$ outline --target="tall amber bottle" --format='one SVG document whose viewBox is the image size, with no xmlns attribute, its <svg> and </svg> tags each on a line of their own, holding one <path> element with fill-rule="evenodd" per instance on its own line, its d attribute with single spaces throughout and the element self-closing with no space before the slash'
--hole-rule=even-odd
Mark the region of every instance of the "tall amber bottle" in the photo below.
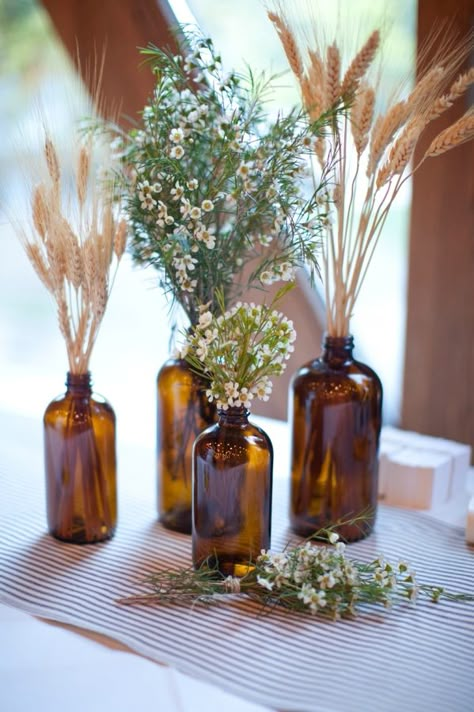
<svg viewBox="0 0 474 712">
<path fill-rule="evenodd" d="M 84 544 L 102 541 L 112 537 L 115 531 L 117 515 L 116 479 L 115 416 L 111 406 L 100 396 L 92 395 L 90 373 L 80 374 L 67 373 L 66 393 L 49 404 L 44 415 L 44 439 L 48 525 L 50 533 L 57 538 L 67 542 Z"/>
<path fill-rule="evenodd" d="M 158 507 L 159 519 L 165 527 L 185 533 L 191 534 L 192 478 L 192 448 L 196 437 L 211 424 L 216 422 L 217 414 L 215 404 L 209 403 L 206 393 L 208 384 L 197 376 L 184 359 L 170 359 L 162 366 L 157 379 L 157 464 L 158 486 Z"/>
<path fill-rule="evenodd" d="M 305 538 L 319 529 L 368 509 L 372 509 L 372 515 L 358 525 L 347 525 L 337 531 L 348 541 L 354 541 L 368 535 L 373 529 L 377 502 L 378 448 L 381 425 L 382 387 L 379 378 L 371 368 L 353 359 L 353 337 L 326 337 L 323 342 L 323 352 L 321 357 L 303 366 L 294 376 L 290 388 L 289 414 L 292 435 L 291 456 L 291 478 L 290 517 L 292 529 Z"/>
<path fill-rule="evenodd" d="M 249 570 L 249 566 L 260 553 L 261 548 L 270 548 L 273 451 L 270 440 L 263 430 L 249 423 L 247 410 L 243 408 L 230 408 L 226 411 L 219 411 L 219 422 L 205 431 L 196 439 L 193 454 L 193 523 L 192 538 L 194 567 L 199 567 L 207 558 L 214 566 L 217 560 L 221 572 L 226 575 L 242 576 Z"/>
</svg>

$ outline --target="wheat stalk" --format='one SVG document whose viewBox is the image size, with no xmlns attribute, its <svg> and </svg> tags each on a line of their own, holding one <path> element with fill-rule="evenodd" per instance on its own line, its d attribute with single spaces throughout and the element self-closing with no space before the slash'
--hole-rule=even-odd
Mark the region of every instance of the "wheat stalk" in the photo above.
<svg viewBox="0 0 474 712">
<path fill-rule="evenodd" d="M 332 197 L 323 203 L 321 210 L 325 215 L 332 207 L 333 221 L 328 221 L 327 238 L 323 244 L 323 269 L 326 298 L 327 330 L 331 336 L 347 336 L 350 332 L 350 319 L 387 216 L 400 188 L 426 158 L 439 155 L 469 140 L 474 137 L 474 113 L 471 109 L 460 119 L 436 136 L 417 165 L 411 166 L 410 162 L 425 128 L 462 96 L 474 81 L 474 69 L 455 75 L 473 47 L 474 41 L 471 37 L 450 48 L 442 43 L 433 60 L 407 97 L 395 100 L 384 113 L 374 118 L 376 91 L 369 83 L 369 72 L 380 43 L 380 34 L 376 29 L 354 57 L 340 81 L 339 57 L 344 54 L 335 42 L 325 48 L 323 28 L 315 26 L 316 47 L 308 46 L 306 34 L 293 33 L 292 38 L 307 69 L 302 78 L 295 73 L 302 91 L 303 105 L 312 121 L 318 119 L 315 110 L 323 111 L 330 103 L 341 102 L 346 106 L 348 96 L 352 103 L 351 109 L 331 125 L 331 133 L 315 142 L 313 168 L 319 164 L 327 181 L 333 186 Z M 291 34 L 291 25 L 285 16 L 280 1 L 277 15 L 270 18 L 275 26 L 282 26 Z M 355 204 L 362 180 L 365 184 L 365 197 L 361 207 Z M 326 56 L 326 65 L 320 59 Z"/>
<path fill-rule="evenodd" d="M 356 54 L 344 76 L 341 87 L 341 96 L 353 93 L 357 90 L 360 81 L 364 76 L 372 63 L 380 43 L 380 33 L 376 29 L 370 36 L 359 52 Z"/>
<path fill-rule="evenodd" d="M 282 18 L 282 17 L 275 13 L 268 12 L 268 16 L 270 20 L 276 28 L 281 42 L 290 66 L 296 77 L 299 79 L 303 76 L 303 65 L 299 51 L 293 35 L 289 28 Z"/>
<path fill-rule="evenodd" d="M 47 200 L 43 186 L 36 186 L 33 191 L 32 206 L 32 214 L 34 226 L 38 234 L 44 243 L 45 240 L 49 222 Z"/>
<path fill-rule="evenodd" d="M 468 141 L 474 137 L 474 111 L 469 111 L 452 125 L 444 130 L 433 140 L 425 154 L 425 157 L 432 157 L 440 155 L 453 148 Z"/>
<path fill-rule="evenodd" d="M 437 95 L 440 87 L 445 79 L 445 69 L 440 65 L 436 65 L 427 71 L 416 84 L 407 101 L 407 114 L 410 116 L 421 107 L 426 104 L 432 105 L 434 97 Z"/>
<path fill-rule="evenodd" d="M 374 106 L 375 102 L 375 92 L 373 88 L 369 87 L 363 87 L 358 90 L 351 112 L 351 126 L 352 134 L 356 150 L 359 156 L 363 153 L 368 144 L 370 127 L 373 119 Z"/>
<path fill-rule="evenodd" d="M 69 227 L 68 232 L 68 237 L 69 239 L 67 255 L 67 269 L 68 279 L 76 291 L 80 290 L 83 280 L 84 269 L 83 264 L 83 257 L 80 244 L 74 232 Z"/>
<path fill-rule="evenodd" d="M 118 224 L 114 237 L 114 253 L 119 261 L 125 252 L 127 236 L 127 223 L 123 218 Z"/>
<path fill-rule="evenodd" d="M 58 184 L 60 180 L 60 166 L 58 157 L 57 152 L 53 143 L 50 137 L 46 135 L 45 140 L 44 149 L 48 171 L 50 177 L 53 183 L 54 184 Z"/>
<path fill-rule="evenodd" d="M 327 47 L 327 53 L 326 70 L 327 74 L 326 91 L 326 109 L 328 109 L 336 103 L 341 94 L 340 79 L 340 66 L 341 64 L 339 50 L 337 45 L 333 44 Z"/>
<path fill-rule="evenodd" d="M 54 293 L 54 284 L 50 270 L 45 261 L 39 245 L 37 244 L 25 243 L 25 249 L 28 257 L 41 281 L 50 293 Z"/>
<path fill-rule="evenodd" d="M 405 100 L 401 100 L 392 106 L 387 112 L 385 116 L 378 116 L 372 132 L 369 161 L 367 171 L 368 177 L 374 172 L 383 153 L 392 140 L 394 136 L 407 119 L 409 115 L 407 103 Z"/>
<path fill-rule="evenodd" d="M 84 146 L 81 146 L 78 163 L 77 178 L 77 193 L 80 206 L 84 204 L 86 198 L 88 179 L 89 179 L 90 163 L 90 157 L 88 147 Z"/>
<path fill-rule="evenodd" d="M 77 167 L 73 192 L 63 203 L 61 196 L 63 188 L 61 167 L 56 147 L 50 135 L 46 134 L 44 148 L 47 177 L 33 189 L 31 203 L 31 230 L 18 232 L 28 257 L 41 281 L 52 295 L 56 303 L 59 327 L 66 344 L 70 373 L 83 374 L 89 370 L 89 360 L 106 307 L 116 269 L 125 251 L 127 228 L 125 221 L 116 218 L 117 209 L 113 208 L 114 188 L 112 183 L 105 184 L 94 180 L 91 169 L 96 147 L 92 138 L 86 145 L 79 145 Z M 74 195 L 79 216 L 75 223 L 70 220 L 74 214 Z M 110 280 L 110 271 L 115 264 L 114 275 Z"/>
<path fill-rule="evenodd" d="M 402 174 L 413 154 L 415 146 L 424 124 L 419 118 L 406 126 L 398 138 L 393 144 L 387 161 L 377 174 L 376 183 L 377 190 L 382 187 L 394 176 Z"/>
<path fill-rule="evenodd" d="M 311 120 L 316 120 L 323 113 L 326 93 L 324 65 L 319 55 L 316 51 L 309 51 L 308 55 L 309 59 L 308 78 L 304 77 L 299 80 L 303 98 L 303 105 L 310 115 Z M 305 82 L 307 82 L 308 91 L 305 91 Z"/>
</svg>

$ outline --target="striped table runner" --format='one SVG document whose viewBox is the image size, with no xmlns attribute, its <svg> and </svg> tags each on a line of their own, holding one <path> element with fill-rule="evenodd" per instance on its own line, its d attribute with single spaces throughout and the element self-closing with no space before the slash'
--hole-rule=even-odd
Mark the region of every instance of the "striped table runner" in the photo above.
<svg viewBox="0 0 474 712">
<path fill-rule="evenodd" d="M 237 597 L 230 604 L 211 607 L 120 607 L 115 600 L 136 590 L 133 586 L 142 574 L 160 566 L 182 566 L 190 563 L 190 538 L 163 530 L 155 521 L 154 473 L 140 466 L 138 454 L 129 458 L 120 478 L 120 521 L 116 536 L 111 542 L 83 548 L 55 541 L 45 533 L 44 496 L 41 450 L 37 432 L 27 451 L 10 442 L 0 445 L 0 601 L 52 620 L 69 623 L 113 637 L 145 656 L 160 661 L 256 702 L 280 710 L 335 712 L 422 710 L 452 712 L 474 710 L 474 604 L 444 602 L 436 605 L 426 601 L 389 611 L 370 611 L 355 620 L 334 623 L 282 610 L 261 616 L 255 603 Z M 367 560 L 382 552 L 388 558 L 408 560 L 416 570 L 420 581 L 444 584 L 454 591 L 471 591 L 474 587 L 474 552 L 466 547 L 461 530 L 416 513 L 381 507 L 375 533 L 367 540 L 350 546 L 350 555 Z M 286 483 L 277 480 L 275 496 L 273 549 L 281 548 L 292 539 L 286 523 Z"/>
</svg>

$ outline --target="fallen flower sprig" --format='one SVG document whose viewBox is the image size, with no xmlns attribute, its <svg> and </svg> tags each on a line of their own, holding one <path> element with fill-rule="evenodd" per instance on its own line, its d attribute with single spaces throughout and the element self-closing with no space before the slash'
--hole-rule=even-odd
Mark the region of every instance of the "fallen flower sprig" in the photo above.
<svg viewBox="0 0 474 712">
<path fill-rule="evenodd" d="M 209 604 L 223 601 L 227 594 L 245 594 L 265 607 L 276 606 L 334 619 L 355 617 L 363 605 L 381 605 L 387 608 L 404 601 L 414 602 L 421 594 L 436 602 L 443 598 L 453 600 L 474 601 L 474 594 L 450 593 L 442 587 L 418 583 L 414 572 L 406 562 L 390 563 L 380 556 L 367 564 L 347 557 L 345 544 L 339 540 L 339 536 L 334 530 L 323 530 L 301 545 L 277 553 L 263 551 L 248 574 L 241 579 L 219 573 L 217 562 L 213 565 L 206 561 L 196 570 L 190 567 L 177 570 L 165 570 L 147 575 L 143 583 L 152 590 L 144 594 L 129 596 L 120 600 L 121 604 L 188 603 L 200 602 Z M 316 545 L 313 540 L 322 538 L 323 533 L 330 545 Z"/>
</svg>

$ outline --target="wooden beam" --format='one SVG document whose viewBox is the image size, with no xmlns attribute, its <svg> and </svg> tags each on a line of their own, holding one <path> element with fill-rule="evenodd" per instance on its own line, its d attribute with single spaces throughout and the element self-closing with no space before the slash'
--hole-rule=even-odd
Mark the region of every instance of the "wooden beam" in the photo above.
<svg viewBox="0 0 474 712">
<path fill-rule="evenodd" d="M 143 107 L 154 86 L 154 78 L 148 68 L 138 69 L 141 61 L 138 49 L 152 42 L 159 46 L 176 46 L 169 28 L 177 23 L 166 0 L 43 0 L 43 4 L 49 14 L 57 32 L 71 57 L 80 70 L 85 82 L 93 92 L 94 88 L 91 84 L 91 71 L 100 59 L 105 48 L 105 56 L 102 85 L 102 90 L 105 106 L 115 109 L 119 106 L 124 115 L 134 118 Z"/>
<path fill-rule="evenodd" d="M 405 367 L 401 426 L 433 435 L 447 437 L 474 445 L 474 141 L 430 160 L 414 176 L 411 221 Z M 452 0 L 419 0 L 418 19 L 418 42 L 420 47 L 442 20 L 448 20 L 462 38 L 472 31 L 473 13 L 472 0 L 457 0 L 453 11 Z M 459 102 L 432 129 L 420 149 L 425 148 L 436 133 L 458 118 L 468 107 L 468 96 L 464 102 Z"/>
</svg>

